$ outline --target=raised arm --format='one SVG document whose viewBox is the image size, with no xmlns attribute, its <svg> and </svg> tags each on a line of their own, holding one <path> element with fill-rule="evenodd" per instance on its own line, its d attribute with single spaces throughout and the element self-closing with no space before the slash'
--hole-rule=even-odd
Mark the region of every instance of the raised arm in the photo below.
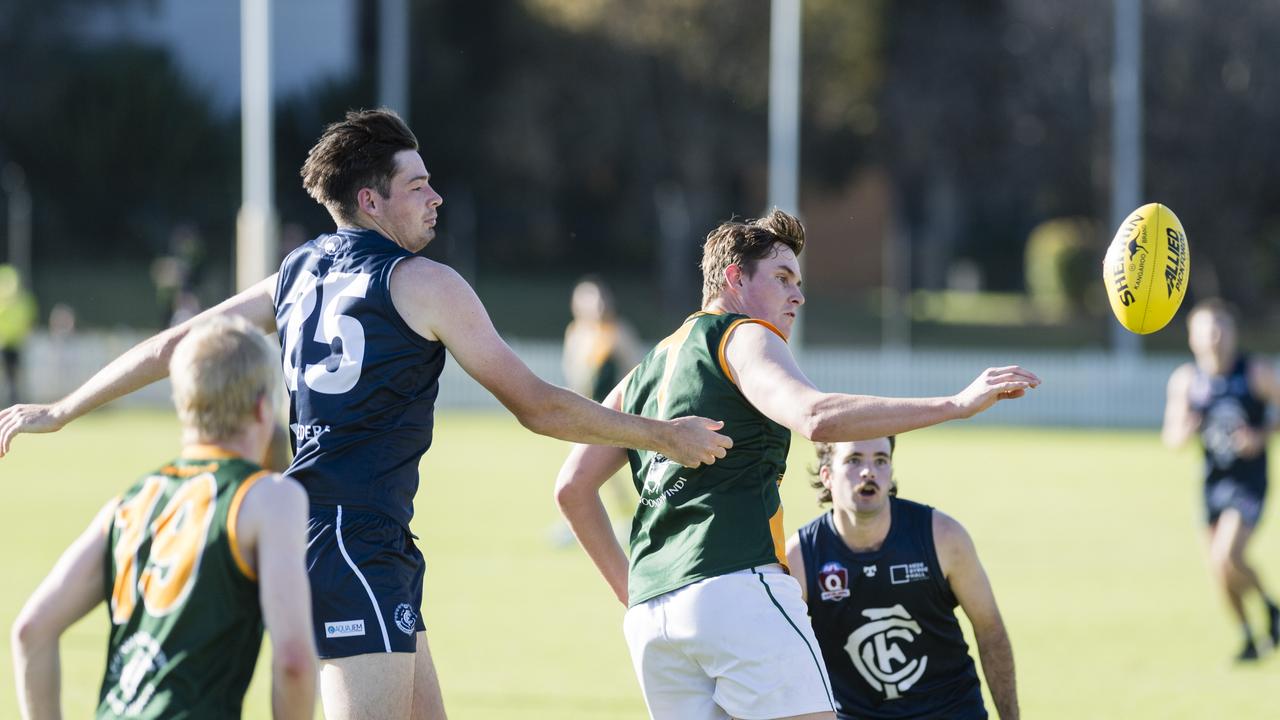
<svg viewBox="0 0 1280 720">
<path fill-rule="evenodd" d="M 625 606 L 628 601 L 628 560 L 614 533 L 599 491 L 603 484 L 628 462 L 625 450 L 615 447 L 575 444 L 558 475 L 555 491 L 555 500 L 566 522 L 618 599 Z M 626 379 L 604 400 L 606 406 L 616 409 L 621 406 L 621 391 Z"/>
<path fill-rule="evenodd" d="M 441 340 L 463 369 L 501 401 L 524 426 L 536 433 L 574 442 L 658 451 L 682 465 L 694 467 L 721 459 L 732 443 L 728 437 L 715 432 L 722 424 L 694 416 L 671 421 L 652 420 L 608 409 L 568 390 L 546 383 L 531 372 L 498 334 L 477 295 L 458 274 L 446 266 L 419 258 L 399 263 L 391 278 L 391 293 L 396 309 L 414 331 L 428 339 Z"/>
<path fill-rule="evenodd" d="M 1189 390 L 1195 367 L 1189 363 L 1177 368 L 1171 375 L 1167 385 L 1166 402 L 1161 437 L 1164 444 L 1173 450 L 1182 447 L 1198 430 L 1201 420 L 1199 414 L 1193 411 L 1189 402 Z"/>
<path fill-rule="evenodd" d="M 318 661 L 314 644 L 309 584 L 305 567 L 305 548 L 308 505 L 306 491 L 295 481 L 275 474 L 258 481 L 248 492 L 235 519 L 238 553 L 258 580 L 260 603 L 266 628 L 272 643 L 272 697 L 273 717 L 277 719 L 311 720 L 313 716 Z"/>
<path fill-rule="evenodd" d="M 77 418 L 111 401 L 135 391 L 167 376 L 169 359 L 176 345 L 196 323 L 215 315 L 241 315 L 265 332 L 275 330 L 274 299 L 276 275 L 272 276 L 185 322 L 146 339 L 111 362 L 69 395 L 55 403 L 15 405 L 0 412 L 0 458 L 8 453 L 14 437 L 21 433 L 46 433 L 56 431 Z"/>
<path fill-rule="evenodd" d="M 972 539 L 962 526 L 952 518 L 936 510 L 933 514 L 933 532 L 941 569 L 960 605 L 973 627 L 985 678 L 1001 720 L 1016 720 L 1019 716 L 1014 661 L 1011 645 L 988 578 L 978 558 Z"/>
<path fill-rule="evenodd" d="M 815 442 L 856 441 L 891 435 L 937 424 L 945 421 L 970 417 L 990 407 L 1000 400 L 1020 397 L 1041 382 L 1035 375 L 1017 366 L 988 369 L 961 392 L 949 397 L 921 398 L 896 398 L 821 392 L 805 377 L 784 341 L 762 324 L 745 322 L 737 327 L 727 341 L 726 360 L 743 394 L 761 413 Z"/>
<path fill-rule="evenodd" d="M 103 507 L 95 519 L 68 548 L 25 604 L 12 628 L 11 645 L 19 707 L 25 719 L 61 718 L 59 641 L 63 632 L 105 599 L 105 565 L 108 521 L 116 506 L 114 501 Z"/>
</svg>

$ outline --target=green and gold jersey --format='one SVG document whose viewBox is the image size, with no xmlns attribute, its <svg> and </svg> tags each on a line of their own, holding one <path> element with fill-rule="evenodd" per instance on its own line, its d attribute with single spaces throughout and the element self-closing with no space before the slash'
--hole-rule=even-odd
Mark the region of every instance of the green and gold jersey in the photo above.
<svg viewBox="0 0 1280 720">
<path fill-rule="evenodd" d="M 733 330 L 743 323 L 759 323 L 778 331 L 766 322 L 742 315 L 699 312 L 689 317 L 676 332 L 656 346 L 626 380 L 622 408 L 627 412 L 661 420 L 694 415 L 725 421 L 721 432 L 730 436 L 735 444 L 723 459 L 697 469 L 685 468 L 654 452 L 628 450 L 632 473 L 640 498 L 630 537 L 629 605 L 633 605 L 700 580 L 764 564 L 785 562 L 782 506 L 778 490 L 790 444 L 790 431 L 757 411 L 740 392 L 725 360 L 725 346 Z"/>
<path fill-rule="evenodd" d="M 138 482 L 120 497 L 107 529 L 106 586 L 111 624 L 106 668 L 97 711 L 97 718 L 239 718 L 262 640 L 263 628 L 256 578 L 236 546 L 236 524 L 239 508 L 248 489 L 267 473 L 257 465 L 208 445 L 187 448 L 181 457 Z"/>
</svg>

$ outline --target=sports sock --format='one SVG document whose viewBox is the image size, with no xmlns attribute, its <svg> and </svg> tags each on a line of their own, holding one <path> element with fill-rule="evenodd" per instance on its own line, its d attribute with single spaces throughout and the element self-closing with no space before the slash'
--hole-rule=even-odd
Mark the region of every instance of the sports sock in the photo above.
<svg viewBox="0 0 1280 720">
<path fill-rule="evenodd" d="M 1248 622 L 1241 623 L 1241 628 L 1244 639 L 1244 644 L 1241 650 L 1236 656 L 1236 661 L 1250 661 L 1257 660 L 1259 656 L 1252 634 L 1251 629 Z"/>
</svg>

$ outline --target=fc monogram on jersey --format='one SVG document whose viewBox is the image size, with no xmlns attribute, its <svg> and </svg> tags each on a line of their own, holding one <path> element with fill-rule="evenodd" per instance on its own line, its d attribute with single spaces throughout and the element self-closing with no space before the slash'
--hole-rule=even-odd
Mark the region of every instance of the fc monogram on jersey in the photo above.
<svg viewBox="0 0 1280 720">
<path fill-rule="evenodd" d="M 861 613 L 870 620 L 851 634 L 845 648 L 859 673 L 874 690 L 884 693 L 886 700 L 897 699 L 923 676 L 928 663 L 928 656 L 909 657 L 910 644 L 922 634 L 921 627 L 900 604 L 887 608 L 868 608 Z"/>
</svg>

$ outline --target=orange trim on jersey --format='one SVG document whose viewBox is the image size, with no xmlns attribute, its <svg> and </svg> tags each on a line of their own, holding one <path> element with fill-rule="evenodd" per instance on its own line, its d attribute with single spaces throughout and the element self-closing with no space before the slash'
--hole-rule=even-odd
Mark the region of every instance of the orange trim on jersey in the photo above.
<svg viewBox="0 0 1280 720">
<path fill-rule="evenodd" d="M 674 374 L 676 368 L 679 352 L 689 337 L 694 327 L 694 323 L 690 322 L 695 316 L 690 316 L 677 331 L 659 343 L 654 352 L 655 356 L 663 352 L 667 353 L 664 363 L 663 374 L 656 392 L 657 410 L 660 418 L 664 412 L 668 386 Z"/>
<path fill-rule="evenodd" d="M 783 506 L 780 504 L 775 514 L 771 517 L 769 522 L 771 535 L 773 542 L 775 555 L 779 564 L 789 573 L 785 548 L 785 538 L 783 522 Z"/>
<path fill-rule="evenodd" d="M 722 336 L 717 353 L 719 364 L 727 379 L 737 387 L 737 381 L 727 363 L 726 356 L 727 343 L 733 331 L 739 326 L 746 323 L 753 323 L 762 325 L 778 335 L 786 343 L 787 339 L 779 329 L 765 320 L 753 318 L 745 318 L 733 321 Z"/>
<path fill-rule="evenodd" d="M 240 552 L 237 535 L 237 524 L 239 511 L 244 498 L 250 488 L 261 479 L 272 474 L 269 470 L 262 470 L 245 479 L 234 495 L 229 506 L 226 523 L 228 541 L 233 559 L 240 570 L 249 580 L 256 582 L 257 576 Z"/>
<path fill-rule="evenodd" d="M 239 455 L 219 446 L 212 444 L 201 443 L 184 447 L 180 456 L 182 459 L 199 460 L 230 459 L 239 457 Z"/>
</svg>

